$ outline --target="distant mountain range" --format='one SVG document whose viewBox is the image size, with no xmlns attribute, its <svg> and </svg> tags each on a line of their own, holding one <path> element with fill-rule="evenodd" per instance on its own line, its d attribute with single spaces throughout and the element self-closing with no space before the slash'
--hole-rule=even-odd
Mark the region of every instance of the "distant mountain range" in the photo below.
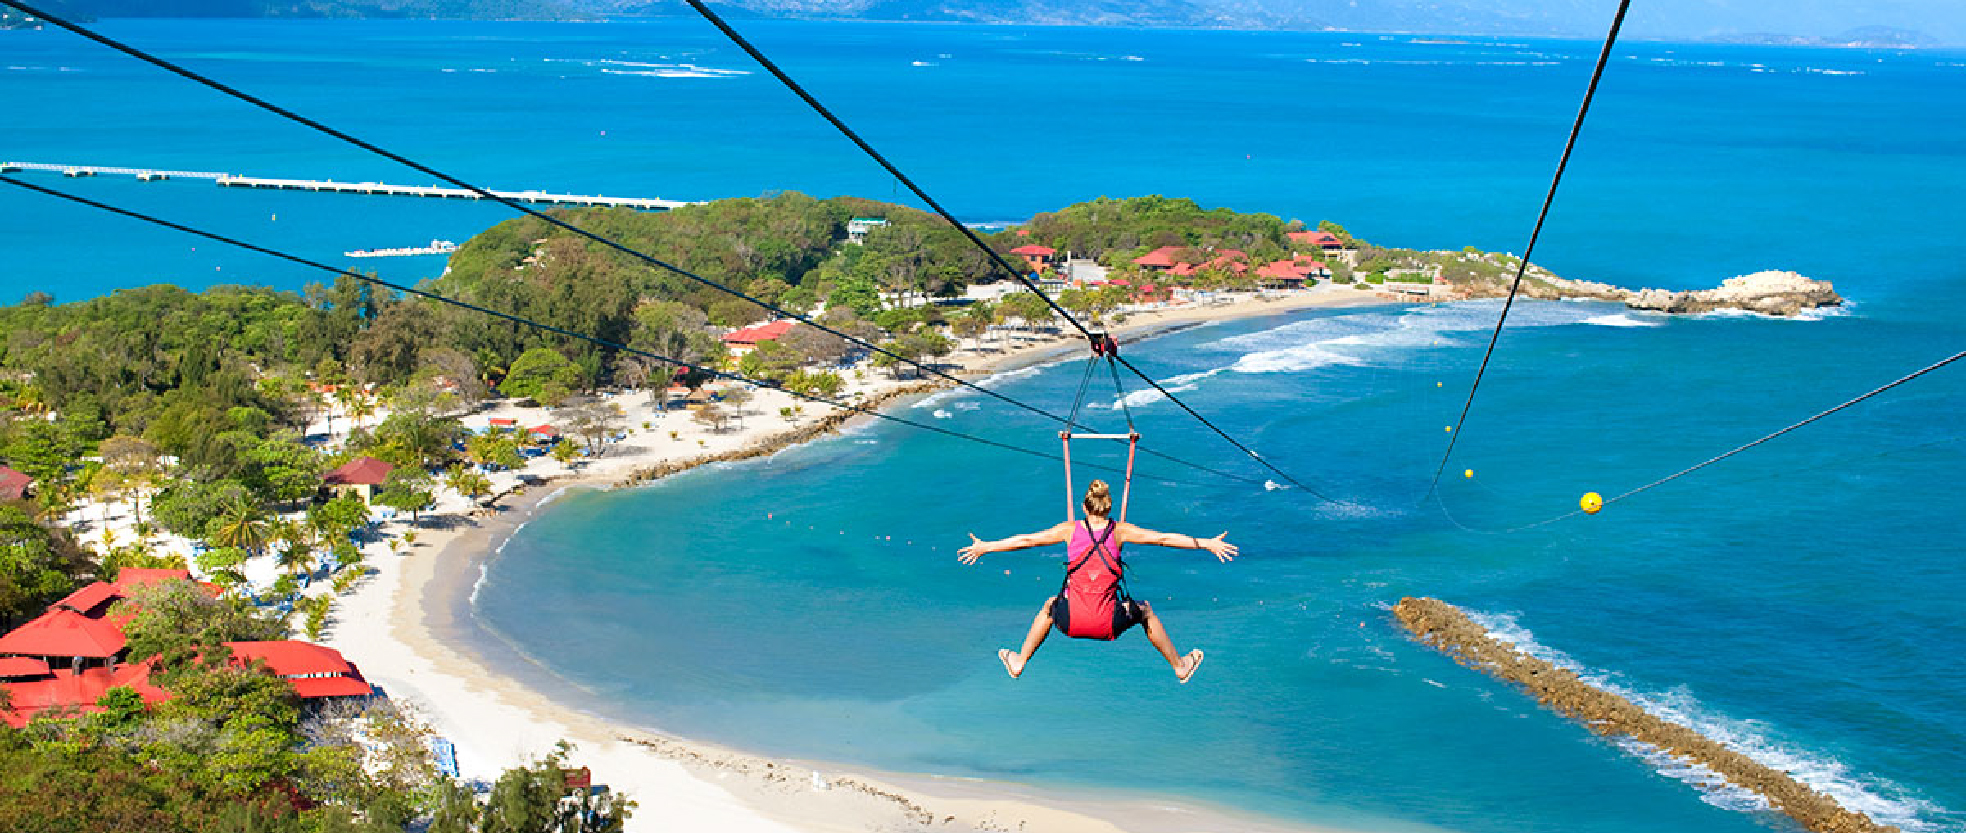
<svg viewBox="0 0 1966 833">
<path fill-rule="evenodd" d="M 1614 6 L 1607 0 L 721 0 L 714 5 L 733 17 L 933 21 L 999 24 L 1381 31 L 1601 37 Z M 1966 3 L 1941 0 L 1652 0 L 1634 5 L 1625 31 L 1630 37 L 1812 45 L 1905 47 L 1966 43 Z M 312 17 L 554 19 L 692 14 L 682 0 L 43 0 L 68 13 L 96 17 Z"/>
</svg>

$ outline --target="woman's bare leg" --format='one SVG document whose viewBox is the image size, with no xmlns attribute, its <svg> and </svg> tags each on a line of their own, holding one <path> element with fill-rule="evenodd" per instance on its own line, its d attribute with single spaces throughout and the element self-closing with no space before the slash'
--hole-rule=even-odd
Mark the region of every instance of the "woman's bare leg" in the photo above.
<svg viewBox="0 0 1966 833">
<path fill-rule="evenodd" d="M 1044 642 L 1053 626 L 1052 605 L 1056 602 L 1056 597 L 1052 597 L 1043 604 L 1034 619 L 1030 629 L 1025 638 L 1021 651 L 1015 653 L 1003 648 L 1000 652 L 1000 657 L 1004 662 L 1008 673 L 1014 678 L 1019 677 L 1030 659 Z"/>
<path fill-rule="evenodd" d="M 1179 655 L 1177 650 L 1162 622 L 1147 602 L 1135 602 L 1141 610 L 1146 634 L 1152 644 L 1170 665 L 1179 678 L 1184 682 L 1194 671 L 1200 660 L 1200 651 L 1195 651 L 1186 656 Z"/>
</svg>

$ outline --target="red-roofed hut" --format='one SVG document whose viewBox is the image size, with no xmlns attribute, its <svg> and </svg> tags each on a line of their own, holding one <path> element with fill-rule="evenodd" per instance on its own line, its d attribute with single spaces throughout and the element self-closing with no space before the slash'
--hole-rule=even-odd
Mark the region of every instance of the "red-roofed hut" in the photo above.
<svg viewBox="0 0 1966 833">
<path fill-rule="evenodd" d="M 1050 247 L 1032 244 L 1012 248 L 1011 253 L 1023 257 L 1030 271 L 1040 271 L 1054 262 L 1056 250 Z"/>
<path fill-rule="evenodd" d="M 297 695 L 304 699 L 347 696 L 370 696 L 375 691 L 361 676 L 357 668 L 338 651 L 332 648 L 299 641 L 262 641 L 258 642 L 226 642 L 235 663 L 242 665 L 261 662 L 274 674 L 287 680 L 293 685 Z"/>
<path fill-rule="evenodd" d="M 6 466 L 0 466 L 0 500 L 21 500 L 26 498 L 34 479 L 26 474 Z"/>
<path fill-rule="evenodd" d="M 67 664 L 72 662 L 106 664 L 113 660 L 125 645 L 124 636 L 116 625 L 106 621 L 89 617 L 66 608 L 56 607 L 0 637 L 0 655 L 26 656 L 46 659 L 52 664 Z"/>
<path fill-rule="evenodd" d="M 348 462 L 325 475 L 323 479 L 324 485 L 338 493 L 351 491 L 361 496 L 365 502 L 371 500 L 377 488 L 386 481 L 388 475 L 396 466 L 372 457 L 362 456 Z"/>
<path fill-rule="evenodd" d="M 106 710 L 96 704 L 108 690 L 118 687 L 130 687 L 147 705 L 170 699 L 170 693 L 150 683 L 150 663 L 133 663 L 112 668 L 104 667 L 89 668 L 78 672 L 65 669 L 57 670 L 42 678 L 9 682 L 3 685 L 8 695 L 8 707 L 0 710 L 0 720 L 19 729 L 46 711 L 94 713 Z"/>
<path fill-rule="evenodd" d="M 793 320 L 786 319 L 745 326 L 723 336 L 722 341 L 732 354 L 740 356 L 755 349 L 759 343 L 778 340 L 798 323 Z"/>
</svg>

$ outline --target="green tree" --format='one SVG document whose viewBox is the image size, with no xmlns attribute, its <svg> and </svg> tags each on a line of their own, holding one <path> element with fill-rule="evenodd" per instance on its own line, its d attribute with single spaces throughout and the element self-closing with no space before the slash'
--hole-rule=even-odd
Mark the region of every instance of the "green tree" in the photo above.
<svg viewBox="0 0 1966 833">
<path fill-rule="evenodd" d="M 434 500 L 434 481 L 423 469 L 414 467 L 398 467 L 390 472 L 375 499 L 377 503 L 402 511 L 411 512 L 413 525 L 420 521 L 420 512 Z"/>
<path fill-rule="evenodd" d="M 226 507 L 250 501 L 248 490 L 243 485 L 230 481 L 205 482 L 181 480 L 164 487 L 153 499 L 153 515 L 168 531 L 184 537 L 203 540 L 212 521 L 219 517 Z"/>
<path fill-rule="evenodd" d="M 180 662 L 194 646 L 216 646 L 227 641 L 259 641 L 285 639 L 288 635 L 285 624 L 258 611 L 236 596 L 215 597 L 198 583 L 182 580 L 170 580 L 137 587 L 114 608 L 118 614 L 132 617 L 124 629 L 128 656 L 140 659 L 163 655 Z"/>
<path fill-rule="evenodd" d="M 582 382 L 580 370 L 559 351 L 549 348 L 539 347 L 528 350 L 513 363 L 499 387 L 502 392 L 509 396 L 534 399 L 550 406 L 554 405 L 569 392 L 580 387 Z"/>
<path fill-rule="evenodd" d="M 0 503 L 0 625 L 8 625 L 38 614 L 49 604 L 72 591 L 83 581 L 93 577 L 94 569 L 86 553 L 64 531 L 48 527 L 37 521 L 27 505 L 16 502 Z"/>
<path fill-rule="evenodd" d="M 490 482 L 485 476 L 462 465 L 454 465 L 446 474 L 445 485 L 460 495 L 474 501 L 490 491 Z"/>
<path fill-rule="evenodd" d="M 466 440 L 466 457 L 475 463 L 509 469 L 519 468 L 524 465 L 524 458 L 519 452 L 518 442 L 509 434 L 503 432 L 474 435 Z"/>
<path fill-rule="evenodd" d="M 226 587 L 237 587 L 244 584 L 246 580 L 243 568 L 250 556 L 249 552 L 243 548 L 222 546 L 200 552 L 194 557 L 194 562 L 200 571 L 214 581 Z"/>
<path fill-rule="evenodd" d="M 256 557 L 273 539 L 273 530 L 265 513 L 260 508 L 245 500 L 239 500 L 224 505 L 217 516 L 208 523 L 205 538 L 216 546 L 240 548 Z"/>
</svg>

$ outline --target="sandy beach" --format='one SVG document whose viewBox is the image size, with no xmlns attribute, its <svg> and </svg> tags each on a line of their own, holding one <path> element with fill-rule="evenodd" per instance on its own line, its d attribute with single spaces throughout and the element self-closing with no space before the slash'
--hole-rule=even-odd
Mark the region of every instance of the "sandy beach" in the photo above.
<svg viewBox="0 0 1966 833">
<path fill-rule="evenodd" d="M 549 481 L 504 497 L 491 510 L 475 508 L 447 490 L 417 529 L 417 541 L 394 554 L 378 545 L 367 561 L 373 572 L 336 604 L 324 642 L 343 651 L 386 696 L 412 707 L 441 735 L 454 743 L 463 777 L 491 781 L 504 769 L 544 755 L 561 738 L 575 743 L 574 763 L 593 768 L 595 780 L 640 802 L 629 831 L 683 830 L 756 831 L 850 831 L 916 829 L 999 831 L 1080 831 L 1303 830 L 1236 816 L 1229 810 L 1141 796 L 1062 800 L 1020 785 L 877 772 L 845 765 L 769 759 L 619 723 L 557 702 L 550 693 L 563 683 L 540 667 L 534 675 L 499 671 L 530 662 L 521 656 L 483 657 L 478 648 L 495 640 L 470 620 L 470 597 L 484 567 L 505 540 L 553 496 L 568 488 L 607 488 L 654 466 L 761 445 L 814 422 L 828 406 L 806 403 L 798 424 L 786 421 L 780 410 L 800 404 L 781 390 L 758 390 L 740 429 L 713 434 L 678 410 L 659 415 L 647 406 L 645 391 L 616 395 L 627 415 L 630 436 L 573 470 L 542 457 L 525 472 Z M 1274 314 L 1308 308 L 1389 303 L 1387 299 L 1346 286 L 1327 286 L 1282 297 L 1131 312 L 1115 334 L 1124 341 L 1202 322 Z M 986 374 L 1044 361 L 1081 346 L 1079 338 L 990 336 L 949 358 L 966 375 Z M 845 394 L 876 402 L 905 383 L 869 369 Z M 480 427 L 492 417 L 516 418 L 523 427 L 546 421 L 545 411 L 502 405 L 467 416 L 466 425 Z M 384 523 L 384 534 L 396 537 L 410 527 L 401 518 Z M 509 473 L 494 486 L 503 492 L 517 477 Z"/>
</svg>

